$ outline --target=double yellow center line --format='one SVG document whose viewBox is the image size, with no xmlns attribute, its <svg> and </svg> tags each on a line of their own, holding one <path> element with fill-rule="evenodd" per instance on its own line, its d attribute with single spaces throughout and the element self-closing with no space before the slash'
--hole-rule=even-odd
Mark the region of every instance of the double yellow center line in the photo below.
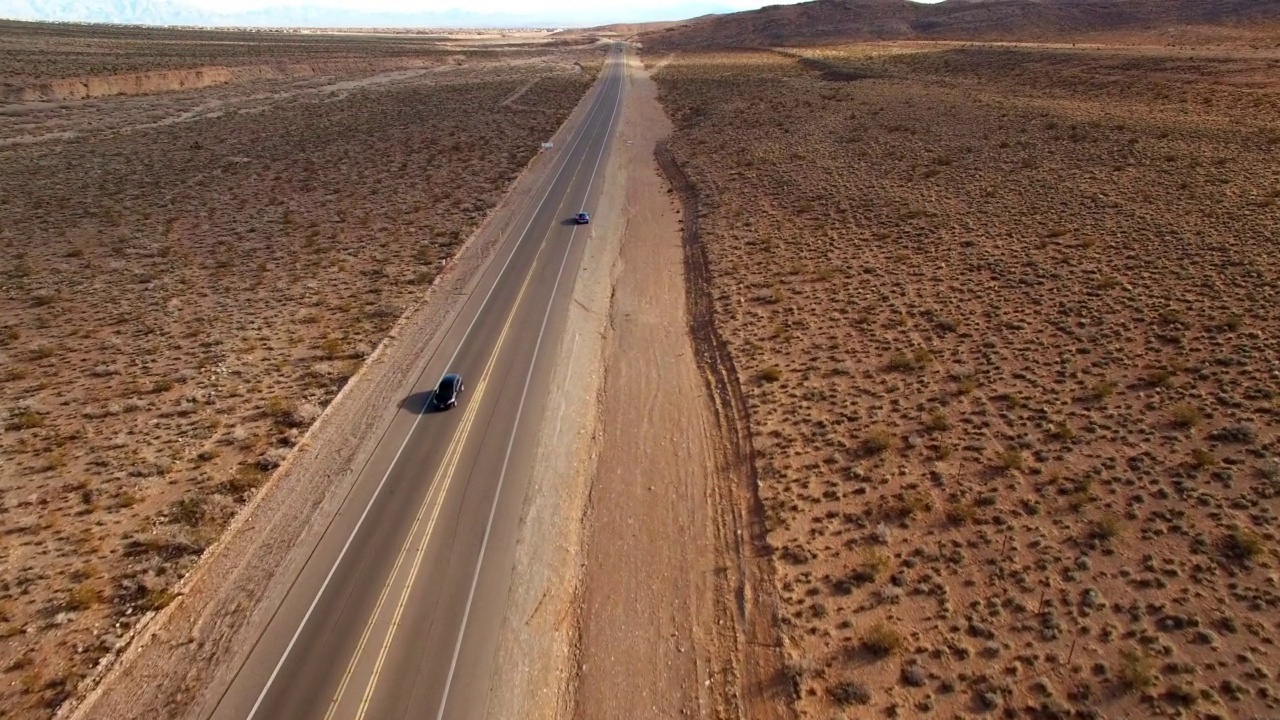
<svg viewBox="0 0 1280 720">
<path fill-rule="evenodd" d="M 446 494 L 452 482 L 471 426 L 475 419 L 495 364 L 542 254 L 545 243 L 538 251 L 523 282 L 488 362 L 477 383 L 471 400 L 467 402 L 465 414 L 448 447 L 410 530 L 399 552 L 392 570 L 381 592 L 326 715 L 326 720 L 333 720 L 390 594 L 401 568 L 408 556 L 424 520 L 427 519 L 425 530 L 417 544 L 417 548 L 369 679 L 364 690 L 355 718 L 361 720 L 365 717 L 380 674 L 423 560 Z"/>
</svg>

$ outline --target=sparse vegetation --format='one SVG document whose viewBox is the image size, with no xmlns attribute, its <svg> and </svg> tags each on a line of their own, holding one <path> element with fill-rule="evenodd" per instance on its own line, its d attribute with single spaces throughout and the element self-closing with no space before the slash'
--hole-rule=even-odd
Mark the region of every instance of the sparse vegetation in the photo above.
<svg viewBox="0 0 1280 720">
<path fill-rule="evenodd" d="M 655 77 L 675 126 L 669 146 L 694 186 L 706 190 L 698 227 L 711 264 L 718 327 L 742 368 L 763 504 L 772 547 L 805 550 L 804 564 L 777 563 L 780 612 L 792 652 L 815 663 L 798 690 L 800 716 L 848 715 L 832 689 L 850 673 L 898 716 L 1029 713 L 1055 717 L 1095 708 L 1102 715 L 1145 717 L 1169 710 L 1162 688 L 1186 677 L 1211 687 L 1236 674 L 1235 653 L 1279 639 L 1271 626 L 1251 625 L 1264 637 L 1214 624 L 1213 617 L 1253 618 L 1249 593 L 1276 570 L 1270 540 L 1280 481 L 1267 481 L 1263 467 L 1274 458 L 1280 390 L 1267 358 L 1280 357 L 1280 340 L 1266 330 L 1280 322 L 1277 250 L 1261 238 L 1280 237 L 1280 205 L 1254 202 L 1276 188 L 1273 159 L 1262 152 L 1258 107 L 1280 117 L 1280 92 L 1258 81 L 1275 50 L 1196 48 L 954 44 L 943 42 L 789 46 L 784 51 L 689 52 L 670 57 Z M 865 662 L 862 635 L 878 620 L 906 635 L 900 662 Z M 1272 710 L 1247 687 L 1217 713 L 1265 715 Z M 1263 548 L 1246 563 L 1228 539 L 1236 522 L 1252 529 Z M 764 361 L 788 368 L 785 386 L 750 382 Z M 860 560 L 871 546 L 890 560 L 884 572 L 870 572 Z M 750 302 L 783 286 L 786 303 Z M 818 267 L 841 268 L 828 282 L 812 281 Z M 912 689 L 929 678 L 927 703 Z M 905 679 L 902 667 L 932 666 Z M 914 499 L 935 498 L 932 513 Z"/>
<path fill-rule="evenodd" d="M 389 331 L 430 284 L 593 83 L 602 52 L 592 48 L 442 44 L 421 36 L 329 36 L 64 25 L 20 25 L 5 21 L 0 52 L 0 217 L 0 486 L 5 487 L 6 567 L 0 593 L 13 619 L 0 622 L 1 655 L 32 657 L 32 668 L 0 671 L 0 715 L 17 720 L 49 718 L 119 639 L 131 637 L 142 615 L 169 605 L 174 588 Z M 91 75 L 102 88 L 133 90 L 115 74 L 151 70 L 187 72 L 182 91 L 82 99 L 46 96 Z M 228 82 L 202 88 L 191 72 L 228 73 Z M 523 87 L 517 108 L 499 104 Z M 22 676 L 40 668 L 25 696 Z"/>
</svg>

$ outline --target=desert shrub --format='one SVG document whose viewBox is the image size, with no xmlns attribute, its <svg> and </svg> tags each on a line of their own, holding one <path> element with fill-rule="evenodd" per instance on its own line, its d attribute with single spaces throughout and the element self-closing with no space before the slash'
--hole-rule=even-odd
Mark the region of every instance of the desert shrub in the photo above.
<svg viewBox="0 0 1280 720">
<path fill-rule="evenodd" d="M 1095 539 L 1106 541 L 1113 539 L 1119 535 L 1123 527 L 1121 519 L 1114 515 L 1106 515 L 1095 520 L 1090 527 L 1090 536 Z"/>
<path fill-rule="evenodd" d="M 944 413 L 940 411 L 933 411 L 926 419 L 924 423 L 924 428 L 932 432 L 939 432 L 947 430 L 951 427 L 950 421 Z"/>
<path fill-rule="evenodd" d="M 345 350 L 345 344 L 340 338 L 330 337 L 321 342 L 320 349 L 324 356 L 330 358 L 334 358 L 343 354 Z"/>
<path fill-rule="evenodd" d="M 206 516 L 206 502 L 203 496 L 196 494 L 190 494 L 175 503 L 171 515 L 173 521 L 189 527 L 198 527 Z"/>
<path fill-rule="evenodd" d="M 1014 448 L 1009 448 L 1002 451 L 997 458 L 996 464 L 999 469 L 1006 471 L 1022 470 L 1025 466 L 1025 459 L 1021 450 Z"/>
<path fill-rule="evenodd" d="M 860 647 L 867 652 L 877 657 L 886 657 L 898 651 L 904 643 L 901 635 L 897 630 L 882 622 L 877 622 L 862 636 Z"/>
<path fill-rule="evenodd" d="M 977 509 L 969 500 L 958 500 L 949 504 L 944 511 L 944 517 L 947 522 L 953 525 L 966 525 L 973 522 L 977 515 Z"/>
<path fill-rule="evenodd" d="M 1183 681 L 1176 681 L 1167 686 L 1161 697 L 1171 704 L 1188 708 L 1192 707 L 1198 704 L 1201 699 L 1200 693 L 1193 685 Z"/>
<path fill-rule="evenodd" d="M 269 397 L 264 406 L 264 413 L 271 418 L 282 421 L 287 419 L 293 415 L 294 411 L 294 405 L 288 400 L 280 396 Z"/>
<path fill-rule="evenodd" d="M 932 500 L 925 494 L 918 492 L 903 493 L 889 501 L 886 505 L 884 511 L 888 517 L 898 519 L 912 517 L 926 512 L 932 508 Z"/>
<path fill-rule="evenodd" d="M 1077 434 L 1074 428 L 1065 422 L 1056 422 L 1050 432 L 1050 436 L 1060 441 L 1066 442 L 1075 438 Z"/>
<path fill-rule="evenodd" d="M 1194 448 L 1191 453 L 1191 465 L 1195 468 L 1201 469 L 1210 467 L 1216 463 L 1216 458 L 1211 451 L 1201 448 Z"/>
<path fill-rule="evenodd" d="M 899 351 L 892 353 L 886 363 L 886 368 L 891 371 L 898 372 L 913 372 L 922 370 L 933 362 L 933 353 L 926 348 L 917 348 L 911 352 Z"/>
<path fill-rule="evenodd" d="M 836 683 L 829 688 L 828 692 L 833 701 L 842 706 L 860 705 L 859 706 L 870 704 L 872 697 L 870 690 L 860 682 L 850 680 Z"/>
<path fill-rule="evenodd" d="M 42 427 L 46 424 L 46 419 L 44 414 L 32 409 L 23 409 L 11 414 L 5 425 L 5 430 L 24 430 Z"/>
<path fill-rule="evenodd" d="M 269 476 L 269 472 L 263 470 L 254 463 L 240 464 L 229 478 L 223 482 L 223 489 L 230 495 L 239 496 L 251 491 L 261 486 Z"/>
<path fill-rule="evenodd" d="M 1172 409 L 1170 415 L 1171 421 L 1175 427 L 1182 428 L 1189 428 L 1199 424 L 1203 420 L 1203 416 L 1199 408 L 1192 404 L 1188 403 L 1184 403 L 1176 406 Z"/>
<path fill-rule="evenodd" d="M 1174 308 L 1166 308 L 1159 313 L 1159 320 L 1163 323 L 1171 325 L 1177 325 L 1182 326 L 1187 324 L 1187 318 L 1183 312 Z"/>
<path fill-rule="evenodd" d="M 882 428 L 877 428 L 870 431 L 863 439 L 860 446 L 862 454 L 870 456 L 882 454 L 895 448 L 897 443 L 897 439 L 895 435 L 886 429 Z"/>
<path fill-rule="evenodd" d="M 1246 444 L 1253 444 L 1257 439 L 1257 430 L 1252 425 L 1244 424 L 1238 424 L 1217 429 L 1209 433 L 1209 439 L 1216 442 Z"/>
<path fill-rule="evenodd" d="M 1246 528 L 1236 527 L 1222 538 L 1221 545 L 1224 557 L 1231 561 L 1248 563 L 1256 560 L 1263 556 L 1266 550 L 1263 538 L 1258 534 Z"/>
<path fill-rule="evenodd" d="M 801 694 L 803 681 L 813 674 L 814 668 L 813 662 L 808 658 L 802 657 L 788 661 L 785 668 L 786 673 L 795 694 L 798 696 Z"/>
<path fill-rule="evenodd" d="M 172 603 L 177 597 L 175 593 L 166 588 L 152 588 L 147 590 L 137 605 L 142 612 L 154 612 L 162 609 Z"/>
<path fill-rule="evenodd" d="M 1121 651 L 1117 680 L 1124 691 L 1143 691 L 1152 687 L 1157 680 L 1157 670 L 1154 662 L 1142 650 L 1135 648 L 1127 648 Z"/>
<path fill-rule="evenodd" d="M 878 551 L 872 550 L 865 554 L 857 566 L 849 575 L 849 580 L 857 586 L 876 581 L 887 570 L 889 562 L 885 556 Z"/>
<path fill-rule="evenodd" d="M 758 375 L 759 379 L 765 382 L 776 382 L 781 378 L 782 372 L 780 368 L 776 365 L 770 365 L 761 369 Z"/>
<path fill-rule="evenodd" d="M 85 581 L 74 587 L 68 594 L 62 605 L 68 610 L 75 611 L 85 610 L 96 606 L 102 599 L 102 594 L 100 589 L 90 581 Z"/>
<path fill-rule="evenodd" d="M 1089 395 L 1092 399 L 1101 400 L 1111 397 L 1115 392 L 1118 387 L 1117 382 L 1110 380 L 1103 380 L 1096 383 L 1090 388 Z"/>
</svg>

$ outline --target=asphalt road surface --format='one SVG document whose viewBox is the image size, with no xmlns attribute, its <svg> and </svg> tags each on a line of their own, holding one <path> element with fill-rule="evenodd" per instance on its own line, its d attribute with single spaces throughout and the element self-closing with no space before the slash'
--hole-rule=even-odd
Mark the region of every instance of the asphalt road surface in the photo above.
<svg viewBox="0 0 1280 720">
<path fill-rule="evenodd" d="M 546 400 L 557 388 L 548 387 L 579 261 L 591 227 L 569 222 L 579 210 L 589 211 L 600 186 L 620 104 L 624 70 L 620 45 L 611 50 L 586 116 L 557 153 L 547 185 L 537 191 L 516 232 L 506 239 L 429 361 L 419 392 L 411 396 L 246 661 L 210 715 L 217 720 L 386 720 L 404 718 L 434 720 L 482 717 L 491 692 L 492 669 L 510 584 L 520 516 Z M 433 413 L 427 407 L 433 382 L 448 371 L 462 374 L 466 386 L 455 409 Z"/>
</svg>

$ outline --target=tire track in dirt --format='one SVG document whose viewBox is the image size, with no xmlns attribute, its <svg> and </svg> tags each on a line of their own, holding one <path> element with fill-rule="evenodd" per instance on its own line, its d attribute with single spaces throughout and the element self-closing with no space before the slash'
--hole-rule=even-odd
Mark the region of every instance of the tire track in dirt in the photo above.
<svg viewBox="0 0 1280 720">
<path fill-rule="evenodd" d="M 755 718 L 793 718 L 794 688 L 786 673 L 782 643 L 777 630 L 778 600 L 773 579 L 773 568 L 750 433 L 750 417 L 731 353 L 716 327 L 708 256 L 699 234 L 699 195 L 663 140 L 655 148 L 655 161 L 681 202 L 687 319 L 697 361 L 712 400 L 716 423 L 725 442 L 721 482 L 716 482 L 726 512 L 717 513 L 720 541 L 731 544 L 739 567 L 728 569 L 736 606 L 734 619 L 740 640 L 739 653 L 742 663 L 740 716 Z"/>
</svg>

